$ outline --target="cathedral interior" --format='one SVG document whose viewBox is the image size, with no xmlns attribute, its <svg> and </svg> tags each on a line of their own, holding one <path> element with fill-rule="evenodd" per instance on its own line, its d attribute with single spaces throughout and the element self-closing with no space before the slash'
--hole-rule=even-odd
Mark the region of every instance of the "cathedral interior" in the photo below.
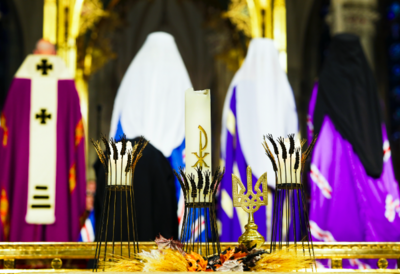
<svg viewBox="0 0 400 274">
<path fill-rule="evenodd" d="M 204 0 L 200 1 L 154 0 L 129 1 L 125 0 L 88 0 L 83 3 L 81 21 L 75 44 L 77 57 L 76 68 L 82 75 L 83 84 L 87 85 L 86 99 L 89 138 L 94 138 L 109 131 L 113 100 L 126 69 L 149 33 L 160 30 L 167 31 L 173 34 L 194 87 L 201 88 L 209 87 L 214 91 L 212 101 L 213 133 L 216 149 L 219 145 L 220 123 L 224 99 L 231 80 L 244 58 L 251 35 L 245 19 L 239 16 L 246 1 Z M 295 96 L 301 131 L 305 135 L 306 129 L 308 101 L 311 95 L 312 87 L 324 59 L 324 55 L 333 33 L 343 31 L 355 33 L 361 36 L 364 48 L 377 79 L 386 122 L 390 133 L 394 164 L 397 173 L 400 169 L 400 158 L 396 152 L 400 150 L 400 116 L 399 89 L 397 85 L 399 79 L 397 33 L 399 6 L 397 1 L 381 0 L 355 1 L 319 1 L 286 1 L 287 47 L 287 75 Z M 27 54 L 31 53 L 36 43 L 43 35 L 43 5 L 45 1 L 2 0 L 0 28 L 1 32 L 1 80 L 0 105 L 3 105 L 11 80 L 19 65 Z M 59 50 L 68 46 L 68 34 L 58 29 L 57 40 Z M 72 1 L 65 1 L 64 8 L 65 16 L 71 15 Z M 88 166 L 93 164 L 96 158 L 94 150 L 89 149 Z M 217 148 L 213 156 L 214 163 L 218 163 L 219 153 Z M 338 12 L 333 8 L 343 2 L 343 10 Z M 65 21 L 66 28 L 70 24 Z"/>
<path fill-rule="evenodd" d="M 58 55 L 63 59 L 73 75 L 79 96 L 85 134 L 87 193 L 94 193 L 97 175 L 95 167 L 98 156 L 90 140 L 97 140 L 109 134 L 115 99 L 122 80 L 129 66 L 144 44 L 149 34 L 162 31 L 171 34 L 174 38 L 185 67 L 195 90 L 211 89 L 211 99 L 212 169 L 220 167 L 221 133 L 224 104 L 232 80 L 244 61 L 252 38 L 261 37 L 273 39 L 279 55 L 279 62 L 286 73 L 294 96 L 300 135 L 306 139 L 309 121 L 309 107 L 314 85 L 327 58 L 331 41 L 336 34 L 349 33 L 357 35 L 376 81 L 380 105 L 390 144 L 393 168 L 396 180 L 400 183 L 400 0 L 28 0 L 0 0 L 0 112 L 2 111 L 14 76 L 27 55 L 32 53 L 38 41 L 43 38 L 56 46 Z M 399 245 L 350 243 L 329 243 L 325 246 L 314 241 L 317 259 L 331 259 L 331 268 L 342 268 L 342 258 L 349 258 L 352 266 L 352 258 L 377 259 L 379 268 L 386 268 L 389 259 L 397 259 L 396 268 L 400 260 Z M 62 253 L 62 245 L 41 246 L 34 250 L 29 244 L 9 247 L 0 243 L 0 259 L 4 261 L 3 268 L 15 268 L 14 258 L 1 248 L 16 255 L 22 250 L 31 250 L 30 256 L 21 257 L 20 268 L 39 268 L 50 265 L 57 270 L 58 257 L 45 253 L 55 251 Z M 87 259 L 91 259 L 96 245 L 82 247 L 71 245 L 63 264 L 71 268 L 86 268 Z M 262 16 L 253 14 L 265 5 Z M 34 260 L 39 257 L 46 259 L 46 263 L 38 263 Z M 140 102 L 131 102 L 131 107 L 136 108 Z M 145 242 L 145 248 L 150 249 L 154 246 Z M 310 173 L 310 165 L 306 165 L 305 172 Z M 400 219 L 400 205 L 396 210 Z M 79 257 L 82 261 L 69 262 Z M 307 176 L 303 176 L 306 181 L 310 180 Z"/>
</svg>

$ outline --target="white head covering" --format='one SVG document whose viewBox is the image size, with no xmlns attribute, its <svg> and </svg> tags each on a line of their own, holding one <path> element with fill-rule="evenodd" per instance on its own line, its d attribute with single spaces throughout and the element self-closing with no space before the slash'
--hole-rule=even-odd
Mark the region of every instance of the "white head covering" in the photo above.
<svg viewBox="0 0 400 274">
<path fill-rule="evenodd" d="M 234 77 L 228 91 L 225 101 L 223 113 L 221 142 L 222 152 L 222 157 L 225 158 L 226 136 L 227 121 L 233 89 L 236 87 L 236 97 L 237 125 L 240 143 L 246 162 L 252 169 L 254 175 L 258 178 L 267 170 L 268 176 L 268 184 L 275 188 L 275 177 L 273 172 L 272 165 L 267 157 L 261 144 L 263 140 L 263 136 L 270 133 L 276 138 L 282 136 L 292 133 L 297 133 L 298 129 L 298 121 L 294 97 L 286 75 L 280 65 L 277 51 L 272 40 L 265 38 L 255 38 L 250 43 L 247 55 L 243 64 Z"/>
<path fill-rule="evenodd" d="M 115 137 L 119 120 L 128 139 L 132 139 L 142 135 L 163 153 L 165 157 L 169 157 L 174 149 L 183 143 L 185 132 L 185 100 L 185 91 L 192 86 L 188 74 L 173 37 L 169 33 L 156 32 L 149 35 L 144 44 L 131 63 L 121 83 L 115 100 L 111 123 L 110 137 Z"/>
</svg>

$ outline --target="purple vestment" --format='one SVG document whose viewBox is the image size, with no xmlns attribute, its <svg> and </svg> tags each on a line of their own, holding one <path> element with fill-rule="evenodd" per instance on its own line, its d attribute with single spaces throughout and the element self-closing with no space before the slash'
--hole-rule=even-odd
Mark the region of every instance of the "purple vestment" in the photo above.
<svg viewBox="0 0 400 274">
<path fill-rule="evenodd" d="M 16 242 L 37 241 L 52 241 L 56 242 L 77 241 L 79 237 L 80 227 L 80 219 L 85 211 L 86 183 L 83 126 L 78 95 L 73 80 L 57 80 L 57 105 L 56 137 L 55 208 L 55 223 L 48 225 L 27 224 L 26 220 L 28 193 L 29 159 L 30 113 L 31 101 L 31 79 L 21 78 L 14 78 L 1 116 L 0 139 L 0 160 L 1 164 L 0 173 L 1 205 L 0 240 Z M 47 172 L 45 169 L 40 172 Z"/>
<path fill-rule="evenodd" d="M 277 136 L 284 136 L 298 132 L 298 122 L 294 96 L 286 75 L 280 64 L 277 50 L 272 39 L 264 38 L 253 38 L 250 43 L 245 61 L 234 77 L 230 86 L 225 100 L 222 118 L 221 145 L 221 154 L 222 166 L 225 165 L 225 175 L 222 180 L 220 190 L 218 216 L 221 223 L 221 241 L 236 241 L 244 231 L 244 227 L 248 222 L 248 215 L 241 207 L 234 208 L 232 201 L 232 174 L 236 175 L 247 186 L 246 170 L 248 166 L 252 169 L 252 180 L 253 188 L 260 177 L 267 171 L 267 183 L 270 188 L 275 188 L 275 178 L 272 164 L 268 159 L 262 146 L 263 135 L 270 134 Z M 258 231 L 267 241 L 271 239 L 273 203 L 273 191 L 268 190 L 268 205 L 260 207 L 254 215 L 255 222 L 258 226 Z"/>
<path fill-rule="evenodd" d="M 243 153 L 236 123 L 234 136 L 227 128 L 226 131 L 226 155 L 224 160 L 225 162 L 225 174 L 221 183 L 220 199 L 218 211 L 218 218 L 220 221 L 222 226 L 220 240 L 222 242 L 237 242 L 244 231 L 244 225 L 247 224 L 248 214 L 241 209 L 238 209 L 244 213 L 240 216 L 237 209 L 233 207 L 232 198 L 232 173 L 238 176 L 245 185 L 247 181 L 246 168 L 248 166 Z M 268 206 L 262 206 L 254 215 L 255 222 L 258 226 L 258 231 L 266 240 L 270 239 L 271 231 L 267 231 L 267 214 L 270 224 L 272 220 L 272 208 L 269 209 L 269 215 L 267 212 L 268 210 Z M 237 121 L 236 98 L 236 88 L 234 88 L 230 103 L 230 109 Z M 252 177 L 253 183 L 253 187 L 258 178 L 253 175 Z M 271 196 L 269 202 L 272 207 L 272 202 Z M 262 149 L 261 144 L 259 149 Z M 238 171 L 240 176 L 236 172 Z M 268 228 L 271 229 L 270 225 Z M 237 168 L 235 173 L 236 166 Z"/>
<path fill-rule="evenodd" d="M 365 170 L 358 156 L 354 151 L 351 144 L 340 135 L 329 116 L 325 115 L 312 155 L 310 179 L 311 189 L 310 223 L 313 240 L 331 242 L 335 241 L 348 242 L 391 242 L 400 241 L 400 205 L 398 184 L 395 179 L 390 154 L 390 149 L 385 127 L 382 127 L 383 143 L 383 170 L 380 178 L 375 179 L 367 175 Z M 308 133 L 309 141 L 313 134 L 313 118 L 318 92 L 318 83 L 314 88 L 310 103 L 308 117 Z M 344 260 L 343 267 L 362 268 L 377 266 L 372 260 Z M 389 264 L 393 266 L 394 262 Z"/>
</svg>

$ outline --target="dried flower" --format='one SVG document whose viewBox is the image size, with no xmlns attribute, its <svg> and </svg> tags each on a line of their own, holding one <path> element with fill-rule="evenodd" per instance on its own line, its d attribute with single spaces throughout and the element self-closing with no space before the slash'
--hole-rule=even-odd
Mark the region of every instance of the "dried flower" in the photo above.
<svg viewBox="0 0 400 274">
<path fill-rule="evenodd" d="M 202 171 L 202 167 L 197 167 L 196 172 L 197 170 L 198 180 L 197 189 L 200 190 L 203 188 L 204 181 Z"/>
<path fill-rule="evenodd" d="M 200 255 L 194 252 L 184 255 L 189 264 L 189 268 L 188 271 L 191 272 L 207 271 L 208 262 Z"/>
<path fill-rule="evenodd" d="M 106 271 L 109 272 L 142 272 L 145 265 L 145 264 L 141 261 L 139 256 L 135 255 L 131 258 L 120 256 L 119 256 L 115 254 L 112 256 L 112 260 L 105 262 L 101 260 L 100 259 L 99 266 L 98 264 L 99 269 L 105 267 Z"/>
<path fill-rule="evenodd" d="M 109 143 L 107 139 L 103 134 L 101 137 L 101 138 L 104 144 L 106 149 L 105 154 L 105 155 L 109 157 L 111 154 L 110 144 Z"/>
<path fill-rule="evenodd" d="M 204 192 L 203 190 L 204 195 L 207 195 L 209 193 L 210 189 L 210 178 L 211 174 L 209 170 L 206 170 L 204 176 L 205 174 L 205 185 Z"/>
<path fill-rule="evenodd" d="M 189 175 L 189 179 L 192 189 L 191 196 L 192 198 L 196 198 L 197 196 L 196 186 L 195 181 L 195 176 L 192 174 Z"/>
<path fill-rule="evenodd" d="M 174 240 L 172 237 L 169 239 L 164 238 L 163 236 L 159 235 L 160 236 L 156 237 L 155 242 L 157 245 L 159 250 L 168 249 L 168 248 L 174 250 L 175 250 L 183 254 L 184 254 L 183 248 L 183 244 L 178 240 Z"/>
<path fill-rule="evenodd" d="M 273 166 L 274 171 L 277 172 L 278 170 L 276 162 L 274 157 L 270 149 L 269 148 L 269 147 L 266 140 L 265 139 L 265 135 L 264 137 L 264 143 L 262 144 L 266 152 L 266 154 L 270 160 Z"/>
<path fill-rule="evenodd" d="M 132 171 L 134 171 L 137 164 L 137 163 L 142 156 L 142 153 L 146 146 L 148 145 L 149 141 L 146 141 L 146 140 L 142 135 L 139 140 L 134 146 L 132 154 Z"/>
<path fill-rule="evenodd" d="M 101 163 L 102 163 L 107 173 L 108 168 L 107 167 L 107 160 L 105 155 L 102 149 L 101 148 L 100 143 L 98 141 L 94 141 L 92 138 L 91 141 L 95 149 L 96 153 L 97 153 Z"/>
<path fill-rule="evenodd" d="M 174 169 L 173 171 L 175 175 L 178 180 L 184 194 L 187 194 L 186 193 L 187 190 L 185 184 L 183 183 L 182 178 Z M 184 198 L 186 198 L 185 195 L 184 196 Z"/>
<path fill-rule="evenodd" d="M 229 260 L 233 260 L 234 258 L 235 249 L 228 248 L 228 249 L 221 253 L 220 255 L 220 259 L 222 266 L 224 263 L 225 262 Z"/>
<path fill-rule="evenodd" d="M 143 272 L 187 272 L 189 269 L 189 263 L 182 254 L 177 251 L 170 249 L 165 249 L 161 251 L 156 250 L 152 250 L 151 253 L 143 251 L 138 255 L 146 261 L 145 266 L 143 269 Z"/>
<path fill-rule="evenodd" d="M 214 187 L 213 192 L 215 192 L 219 187 L 219 185 L 221 182 L 225 172 L 225 168 L 219 173 L 218 178 L 216 182 L 215 189 Z M 218 169 L 219 171 L 219 168 Z"/>
<path fill-rule="evenodd" d="M 226 261 L 222 266 L 217 269 L 218 272 L 231 272 L 229 271 L 236 272 L 243 272 L 244 268 L 244 267 L 243 263 L 236 260 L 228 260 L 230 261 Z"/>
<path fill-rule="evenodd" d="M 300 159 L 300 148 L 298 148 L 296 149 L 295 160 L 294 168 L 296 171 L 299 167 Z"/>
<path fill-rule="evenodd" d="M 295 134 L 289 134 L 288 136 L 290 144 L 289 153 L 291 156 L 294 152 L 295 148 L 295 142 L 294 138 Z"/>
<path fill-rule="evenodd" d="M 213 193 L 214 192 L 216 183 L 218 179 L 219 175 L 219 170 L 220 172 L 219 166 L 214 173 L 214 175 L 212 179 L 212 183 L 210 189 Z"/>
<path fill-rule="evenodd" d="M 130 171 L 132 158 L 131 151 L 128 151 L 128 155 L 127 164 L 125 169 L 125 173 L 128 173 Z"/>
<path fill-rule="evenodd" d="M 121 139 L 122 145 L 121 151 L 120 154 L 122 156 L 124 156 L 126 152 L 126 147 L 127 141 L 125 135 L 123 135 Z"/>
<path fill-rule="evenodd" d="M 295 252 L 296 251 L 280 250 L 271 254 L 266 254 L 262 255 L 260 260 L 256 262 L 256 266 L 251 268 L 252 271 L 261 272 L 261 271 L 265 272 L 291 272 L 309 268 L 313 262 L 311 258 Z"/>
<path fill-rule="evenodd" d="M 273 138 L 272 134 L 268 134 L 267 137 L 267 138 L 271 143 L 272 144 L 274 149 L 274 153 L 277 155 L 279 155 L 279 151 L 277 146 Z"/>
<path fill-rule="evenodd" d="M 183 182 L 187 191 L 189 191 L 189 184 L 185 173 L 182 167 L 180 167 L 179 171 L 182 177 L 183 181 Z"/>
<path fill-rule="evenodd" d="M 282 159 L 286 160 L 287 158 L 287 151 L 286 147 L 284 143 L 284 139 L 281 137 L 278 138 L 278 143 L 280 144 L 282 151 Z"/>
<path fill-rule="evenodd" d="M 117 149 L 115 141 L 112 139 L 111 140 L 111 144 L 113 151 L 113 160 L 116 161 L 118 160 L 118 149 Z"/>
</svg>

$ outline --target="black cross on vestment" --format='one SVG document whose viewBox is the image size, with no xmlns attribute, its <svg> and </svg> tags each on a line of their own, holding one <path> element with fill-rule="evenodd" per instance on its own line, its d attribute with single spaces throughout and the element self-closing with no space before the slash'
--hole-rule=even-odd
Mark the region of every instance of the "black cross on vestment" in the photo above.
<svg viewBox="0 0 400 274">
<path fill-rule="evenodd" d="M 41 113 L 40 114 L 36 114 L 36 119 L 40 119 L 41 120 L 40 123 L 42 124 L 46 124 L 46 119 L 51 119 L 51 114 L 46 114 L 46 109 L 41 109 Z"/>
<path fill-rule="evenodd" d="M 47 71 L 53 69 L 52 64 L 47 64 L 47 61 L 49 60 L 43 59 L 41 61 L 42 63 L 41 64 L 37 64 L 37 70 L 41 70 L 42 71 L 42 75 L 48 75 Z"/>
</svg>

